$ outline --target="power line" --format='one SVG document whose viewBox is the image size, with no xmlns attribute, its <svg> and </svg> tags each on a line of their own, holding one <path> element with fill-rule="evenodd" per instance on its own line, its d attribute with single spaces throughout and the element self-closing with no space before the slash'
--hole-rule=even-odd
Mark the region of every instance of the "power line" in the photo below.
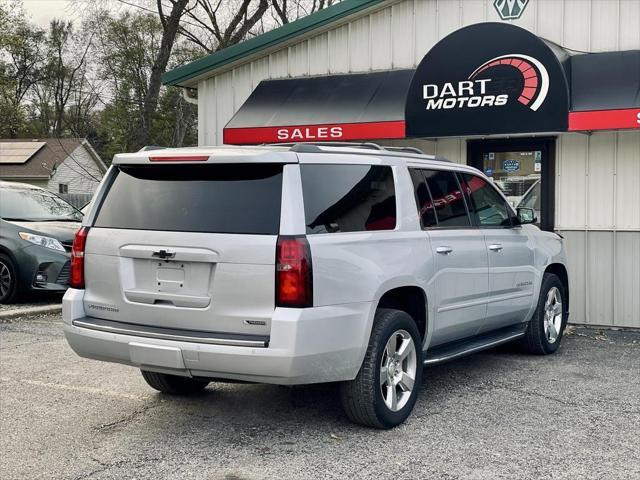
<svg viewBox="0 0 640 480">
<path fill-rule="evenodd" d="M 159 12 L 137 4 L 131 3 L 125 0 L 115 0 L 118 2 L 125 5 L 136 8 L 155 15 L 159 15 Z M 181 18 L 179 22 L 201 29 L 206 29 L 202 26 L 188 21 Z M 163 5 L 166 7 L 168 5 Z"/>
</svg>

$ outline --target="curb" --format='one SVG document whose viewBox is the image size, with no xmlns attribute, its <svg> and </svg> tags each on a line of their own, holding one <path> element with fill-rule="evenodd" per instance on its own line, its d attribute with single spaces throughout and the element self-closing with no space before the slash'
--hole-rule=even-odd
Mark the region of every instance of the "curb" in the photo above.
<svg viewBox="0 0 640 480">
<path fill-rule="evenodd" d="M 62 308 L 62 304 L 53 304 L 49 305 L 46 305 L 34 307 L 30 307 L 21 309 L 8 310 L 0 313 L 0 320 L 4 319 L 8 319 L 17 317 L 37 314 L 50 313 L 60 312 Z"/>
</svg>

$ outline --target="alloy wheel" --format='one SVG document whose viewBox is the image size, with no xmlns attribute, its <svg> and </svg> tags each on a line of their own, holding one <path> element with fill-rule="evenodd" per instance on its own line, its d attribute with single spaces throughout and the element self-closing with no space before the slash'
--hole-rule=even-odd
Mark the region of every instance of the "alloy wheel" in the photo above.
<svg viewBox="0 0 640 480">
<path fill-rule="evenodd" d="M 4 298 L 10 290 L 12 281 L 11 272 L 8 266 L 4 262 L 0 261 L 0 298 Z"/>
<path fill-rule="evenodd" d="M 543 322 L 545 335 L 548 342 L 552 344 L 556 342 L 560 334 L 562 324 L 563 310 L 561 293 L 557 287 L 553 287 L 548 291 L 544 308 L 544 318 Z"/>
<path fill-rule="evenodd" d="M 382 356 L 380 370 L 380 386 L 383 399 L 386 405 L 391 411 L 396 412 L 402 409 L 410 399 L 415 384 L 417 364 L 416 346 L 411 336 L 406 330 L 398 330 L 392 334 L 387 343 Z"/>
</svg>

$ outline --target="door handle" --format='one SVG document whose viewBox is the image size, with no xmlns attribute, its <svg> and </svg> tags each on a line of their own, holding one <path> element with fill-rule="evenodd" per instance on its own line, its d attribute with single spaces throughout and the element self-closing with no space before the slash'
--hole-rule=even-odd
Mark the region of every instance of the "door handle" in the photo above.
<svg viewBox="0 0 640 480">
<path fill-rule="evenodd" d="M 497 252 L 499 252 L 503 250 L 503 246 L 500 244 L 493 244 L 488 246 L 489 250 Z"/>
<path fill-rule="evenodd" d="M 436 248 L 436 253 L 445 255 L 449 255 L 453 250 L 451 247 L 447 246 L 440 246 Z"/>
</svg>

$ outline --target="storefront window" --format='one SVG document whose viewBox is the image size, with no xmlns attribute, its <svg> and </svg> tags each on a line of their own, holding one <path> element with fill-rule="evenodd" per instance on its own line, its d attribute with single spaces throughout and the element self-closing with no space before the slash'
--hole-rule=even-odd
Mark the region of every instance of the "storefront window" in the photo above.
<svg viewBox="0 0 640 480">
<path fill-rule="evenodd" d="M 529 151 L 487 152 L 483 154 L 483 171 L 504 193 L 512 206 L 517 207 L 523 200 L 535 185 L 539 184 L 541 180 L 542 164 L 542 154 L 541 150 Z"/>
<path fill-rule="evenodd" d="M 554 163 L 553 154 L 554 150 L 553 139 L 533 139 L 526 139 L 473 141 L 468 143 L 468 163 L 484 172 L 491 180 L 504 194 L 509 202 L 514 208 L 521 207 L 531 208 L 535 211 L 539 226 L 551 230 L 553 226 L 553 179 Z"/>
</svg>

